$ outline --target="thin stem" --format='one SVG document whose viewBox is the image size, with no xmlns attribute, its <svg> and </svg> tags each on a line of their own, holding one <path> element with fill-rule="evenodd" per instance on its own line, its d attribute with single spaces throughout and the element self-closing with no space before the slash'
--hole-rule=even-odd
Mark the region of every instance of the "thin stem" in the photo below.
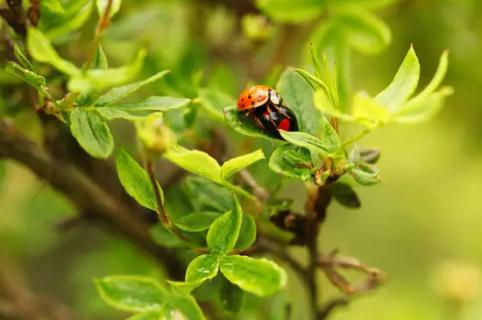
<svg viewBox="0 0 482 320">
<path fill-rule="evenodd" d="M 255 178 L 245 169 L 244 169 L 239 172 L 240 176 L 245 183 L 250 186 L 252 190 L 254 195 L 261 201 L 263 202 L 267 200 L 270 196 L 269 192 L 257 182 Z"/>
<path fill-rule="evenodd" d="M 342 143 L 342 147 L 345 147 L 362 138 L 366 135 L 372 131 L 372 129 L 370 128 L 365 128 L 350 138 L 346 140 Z"/>
<path fill-rule="evenodd" d="M 182 241 L 190 244 L 189 240 L 175 227 L 171 221 L 169 216 L 166 211 L 163 203 L 157 180 L 154 173 L 153 162 L 149 159 L 146 163 L 145 167 L 151 182 L 154 192 L 156 200 L 157 205 L 157 209 L 156 211 L 159 219 L 163 226 L 175 236 Z"/>
<path fill-rule="evenodd" d="M 103 33 L 110 23 L 110 12 L 113 4 L 113 0 L 108 0 L 107 4 L 104 11 L 97 24 L 93 41 L 85 64 L 85 68 L 90 68 L 93 61 L 99 44 Z"/>
</svg>

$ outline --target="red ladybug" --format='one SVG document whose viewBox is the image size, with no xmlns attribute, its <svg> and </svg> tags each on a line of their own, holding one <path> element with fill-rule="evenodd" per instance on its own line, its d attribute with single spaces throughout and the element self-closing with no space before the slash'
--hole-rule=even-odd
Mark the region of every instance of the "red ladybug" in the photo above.
<svg viewBox="0 0 482 320">
<path fill-rule="evenodd" d="M 243 113 L 261 130 L 271 136 L 277 138 L 281 138 L 279 130 L 292 131 L 298 131 L 298 125 L 296 117 L 292 111 L 287 107 L 283 105 L 282 99 L 276 91 L 268 86 L 264 85 L 255 85 L 241 92 L 237 104 L 238 111 Z"/>
</svg>

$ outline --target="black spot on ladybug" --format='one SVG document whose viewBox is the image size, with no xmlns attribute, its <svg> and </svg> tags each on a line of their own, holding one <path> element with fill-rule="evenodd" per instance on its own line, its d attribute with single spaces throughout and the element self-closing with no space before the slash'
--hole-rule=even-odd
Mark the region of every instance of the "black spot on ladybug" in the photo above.
<svg viewBox="0 0 482 320">
<path fill-rule="evenodd" d="M 251 95 L 248 95 L 248 99 L 251 99 Z"/>
</svg>

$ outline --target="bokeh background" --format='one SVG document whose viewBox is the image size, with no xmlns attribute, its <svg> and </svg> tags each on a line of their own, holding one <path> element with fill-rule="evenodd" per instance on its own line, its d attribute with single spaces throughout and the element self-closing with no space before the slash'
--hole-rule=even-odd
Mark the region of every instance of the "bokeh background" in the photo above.
<svg viewBox="0 0 482 320">
<path fill-rule="evenodd" d="M 336 248 L 388 273 L 389 281 L 373 294 L 355 300 L 348 306 L 335 312 L 332 319 L 424 319 L 482 319 L 482 102 L 482 2 L 477 0 L 402 0 L 377 10 L 377 15 L 391 28 L 392 40 L 388 47 L 374 56 L 352 52 L 352 84 L 354 90 L 364 89 L 372 93 L 379 91 L 389 82 L 410 45 L 414 45 L 422 65 L 421 84 L 427 83 L 435 70 L 441 51 L 450 49 L 450 67 L 445 83 L 454 87 L 455 92 L 441 113 L 430 122 L 414 126 L 391 125 L 376 131 L 362 141 L 362 145 L 379 147 L 382 153 L 379 165 L 383 181 L 378 186 L 357 188 L 363 204 L 361 209 L 349 210 L 335 204 L 330 207 L 328 218 L 322 229 L 321 245 L 324 250 Z M 253 43 L 242 27 L 243 15 L 257 12 L 251 1 L 205 0 L 139 1 L 125 0 L 103 40 L 105 50 L 113 66 L 128 63 L 140 47 L 147 47 L 148 55 L 142 72 L 147 75 L 165 68 L 171 69 L 173 75 L 165 86 L 194 98 L 190 85 L 202 70 L 204 86 L 217 89 L 233 97 L 250 82 L 273 82 L 286 65 L 302 66 L 308 64 L 303 50 L 307 32 L 314 26 L 309 23 L 291 25 L 269 22 L 265 35 Z M 83 319 L 121 319 L 121 314 L 115 312 L 99 299 L 92 282 L 93 277 L 122 273 L 161 274 L 155 263 L 138 252 L 129 244 L 86 223 L 61 231 L 55 226 L 76 213 L 71 204 L 24 168 L 10 161 L 2 161 L 0 173 L 0 252 L 9 265 L 23 274 L 34 291 L 58 298 Z M 93 12 L 82 29 L 55 40 L 63 54 L 73 59 L 81 59 L 83 47 L 91 38 L 97 17 Z M 5 95 L 0 98 L 2 113 L 9 112 L 31 137 L 36 137 L 40 131 L 32 112 L 19 108 L 15 97 Z M 305 319 L 306 304 L 300 285 L 294 281 L 289 290 L 274 299 L 287 299 L 293 302 L 293 319 Z M 323 296 L 328 297 L 337 293 L 323 282 Z M 115 126 L 120 134 L 124 132 L 122 123 Z"/>
</svg>

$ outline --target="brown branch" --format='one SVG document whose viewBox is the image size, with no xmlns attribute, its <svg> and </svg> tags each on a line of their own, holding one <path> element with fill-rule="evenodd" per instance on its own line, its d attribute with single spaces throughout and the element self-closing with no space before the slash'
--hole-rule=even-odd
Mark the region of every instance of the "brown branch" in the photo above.
<svg viewBox="0 0 482 320">
<path fill-rule="evenodd" d="M 133 216 L 125 205 L 107 193 L 75 166 L 69 163 L 62 162 L 53 157 L 42 148 L 19 132 L 15 127 L 4 119 L 0 119 L 0 154 L 6 158 L 12 159 L 26 166 L 40 178 L 43 179 L 73 202 L 77 207 L 80 213 L 88 212 L 95 216 L 97 221 L 102 221 L 103 225 L 123 235 L 137 246 L 140 250 L 153 256 L 164 263 L 169 271 L 175 278 L 179 278 L 181 269 L 173 253 L 156 245 L 149 236 L 149 225 Z"/>
</svg>

